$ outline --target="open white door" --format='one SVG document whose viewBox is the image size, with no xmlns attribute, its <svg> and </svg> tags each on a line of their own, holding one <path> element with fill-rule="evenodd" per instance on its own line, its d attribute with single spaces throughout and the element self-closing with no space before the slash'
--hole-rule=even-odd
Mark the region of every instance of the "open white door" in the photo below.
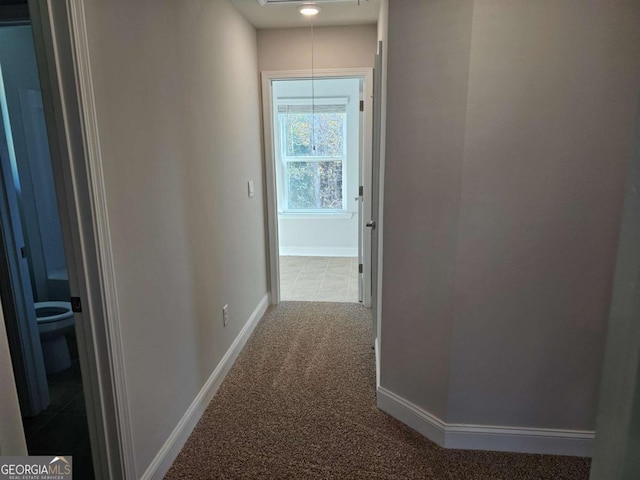
<svg viewBox="0 0 640 480">
<path fill-rule="evenodd" d="M 367 235 L 365 224 L 366 220 L 364 209 L 364 178 L 365 180 L 364 169 L 365 160 L 363 147 L 364 117 L 363 108 L 364 102 L 363 95 L 362 80 L 360 83 L 360 102 L 359 129 L 360 134 L 359 157 L 359 176 L 358 180 L 359 190 L 356 199 L 358 203 L 358 260 L 359 271 L 358 292 L 358 298 L 359 302 L 364 303 L 364 293 L 367 287 L 363 268 L 366 261 L 364 240 Z"/>
<path fill-rule="evenodd" d="M 378 47 L 378 52 L 375 58 L 374 77 L 373 136 L 372 159 L 372 168 L 371 221 L 370 225 L 371 235 L 371 281 L 372 303 L 372 331 L 374 345 L 377 338 L 378 324 L 378 266 L 379 231 L 377 227 L 379 222 L 380 179 L 381 137 L 381 109 L 382 87 L 382 51 L 383 45 L 381 40 Z"/>
<path fill-rule="evenodd" d="M 371 234 L 372 220 L 373 192 L 372 177 L 373 167 L 372 162 L 373 128 L 373 76 L 369 74 L 364 76 L 361 85 L 360 119 L 361 131 L 361 164 L 360 211 L 360 247 L 361 251 L 360 262 L 360 268 L 362 291 L 361 301 L 365 307 L 371 308 L 372 304 L 372 238 Z"/>
</svg>

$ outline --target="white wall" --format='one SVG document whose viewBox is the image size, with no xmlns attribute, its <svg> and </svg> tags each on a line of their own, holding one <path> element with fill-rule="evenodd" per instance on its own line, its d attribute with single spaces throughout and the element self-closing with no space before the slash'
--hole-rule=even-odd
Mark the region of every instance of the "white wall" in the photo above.
<svg viewBox="0 0 640 480">
<path fill-rule="evenodd" d="M 256 32 L 227 1 L 176 1 L 166 0 L 116 1 L 86 0 L 85 5 L 107 200 L 125 358 L 127 383 L 137 476 L 146 470 L 267 291 L 257 49 Z M 229 304 L 231 322 L 223 328 L 222 306 Z M 247 195 L 247 180 L 255 180 L 255 198 Z"/>
<path fill-rule="evenodd" d="M 346 184 L 346 201 L 345 212 L 337 215 L 327 214 L 308 214 L 284 213 L 284 173 L 280 157 L 276 155 L 276 165 L 279 219 L 278 225 L 280 255 L 350 256 L 354 257 L 358 255 L 358 202 L 354 199 L 358 196 L 359 176 L 359 119 L 360 79 L 315 79 L 313 92 L 316 98 L 347 98 L 347 126 L 346 147 L 347 155 L 346 168 L 343 174 L 343 180 Z M 311 82 L 307 80 L 289 81 L 274 81 L 273 92 L 274 105 L 287 98 L 311 98 Z M 274 126 L 276 121 L 274 114 Z"/>
<path fill-rule="evenodd" d="M 376 25 L 362 25 L 358 26 L 322 27 L 314 27 L 314 69 L 335 68 L 374 67 L 376 49 L 376 38 L 377 34 Z M 309 28 L 290 28 L 286 29 L 258 29 L 259 67 L 260 71 L 298 70 L 311 68 L 311 37 Z"/>
<path fill-rule="evenodd" d="M 383 276 L 381 342 L 381 385 L 440 417 L 446 417 L 450 359 L 450 344 L 453 319 L 453 290 L 466 114 L 466 100 L 471 38 L 473 2 L 443 0 L 423 2 L 389 2 L 388 83 L 384 217 Z"/>
<path fill-rule="evenodd" d="M 427 2 L 389 2 L 389 60 L 382 345 L 382 386 L 448 423 L 593 431 L 595 424 L 595 400 L 599 381 L 626 166 L 630 156 L 640 68 L 640 6 L 636 3 L 537 2 L 496 0 L 435 0 Z"/>
<path fill-rule="evenodd" d="M 454 422 L 593 430 L 622 199 L 626 170 L 631 154 L 634 115 L 640 75 L 640 3 L 612 6 L 601 3 L 585 6 L 580 0 L 560 2 L 508 2 L 501 0 L 483 1 L 474 3 L 468 101 L 454 302 L 455 312 L 448 417 Z"/>
</svg>

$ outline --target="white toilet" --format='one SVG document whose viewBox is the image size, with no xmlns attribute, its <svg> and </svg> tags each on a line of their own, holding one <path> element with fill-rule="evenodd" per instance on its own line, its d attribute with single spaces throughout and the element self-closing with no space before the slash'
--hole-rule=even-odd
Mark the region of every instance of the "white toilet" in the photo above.
<svg viewBox="0 0 640 480">
<path fill-rule="evenodd" d="M 35 302 L 36 317 L 41 340 L 46 373 L 49 374 L 57 373 L 70 367 L 71 361 L 68 347 L 65 336 L 68 333 L 74 328 L 74 318 L 70 303 L 61 301 Z"/>
</svg>

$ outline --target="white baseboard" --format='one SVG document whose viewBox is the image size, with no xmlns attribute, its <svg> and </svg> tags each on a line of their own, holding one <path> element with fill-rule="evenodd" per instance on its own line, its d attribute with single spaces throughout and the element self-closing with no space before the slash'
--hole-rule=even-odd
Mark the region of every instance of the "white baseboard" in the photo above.
<svg viewBox="0 0 640 480">
<path fill-rule="evenodd" d="M 279 249 L 280 256 L 312 256 L 335 257 L 358 257 L 358 251 L 357 247 L 352 248 L 346 247 L 283 247 L 282 245 Z"/>
<path fill-rule="evenodd" d="M 255 327 L 266 311 L 269 304 L 269 294 L 265 294 L 232 344 L 201 390 L 183 416 L 163 446 L 142 476 L 140 480 L 162 479 L 167 472 L 210 402 L 253 331 Z"/>
<path fill-rule="evenodd" d="M 377 407 L 423 435 L 440 446 L 444 446 L 445 440 L 445 423 L 428 412 L 416 406 L 384 388 L 379 386 L 377 389 Z"/>
<path fill-rule="evenodd" d="M 462 425 L 448 425 L 446 431 L 445 447 L 455 449 L 504 451 L 511 452 L 591 457 L 595 446 L 595 432 L 570 430 L 533 428 Z"/>
<path fill-rule="evenodd" d="M 376 369 L 376 388 L 379 389 L 380 387 L 380 356 L 379 341 L 379 337 L 376 336 L 374 344 L 375 361 Z"/>
<path fill-rule="evenodd" d="M 512 427 L 457 424 L 447 424 L 435 416 L 388 390 L 378 386 L 377 393 L 377 404 L 379 408 L 407 425 L 442 447 L 454 449 L 483 450 L 525 453 L 563 455 L 591 457 L 595 443 L 595 432 L 587 431 Z"/>
</svg>

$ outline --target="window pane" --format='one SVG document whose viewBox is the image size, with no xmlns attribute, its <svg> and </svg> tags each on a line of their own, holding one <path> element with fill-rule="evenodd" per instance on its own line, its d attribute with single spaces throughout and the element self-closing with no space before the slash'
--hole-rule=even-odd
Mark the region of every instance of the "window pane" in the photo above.
<svg viewBox="0 0 640 480">
<path fill-rule="evenodd" d="M 305 156 L 311 156 L 338 157 L 344 155 L 344 131 L 345 113 L 280 113 L 282 123 L 284 127 L 284 145 L 285 155 L 290 157 Z M 313 137 L 315 137 L 315 151 L 313 147 Z"/>
<path fill-rule="evenodd" d="M 288 209 L 343 209 L 342 194 L 342 161 L 310 161 L 308 162 L 287 162 L 288 194 Z"/>
</svg>

